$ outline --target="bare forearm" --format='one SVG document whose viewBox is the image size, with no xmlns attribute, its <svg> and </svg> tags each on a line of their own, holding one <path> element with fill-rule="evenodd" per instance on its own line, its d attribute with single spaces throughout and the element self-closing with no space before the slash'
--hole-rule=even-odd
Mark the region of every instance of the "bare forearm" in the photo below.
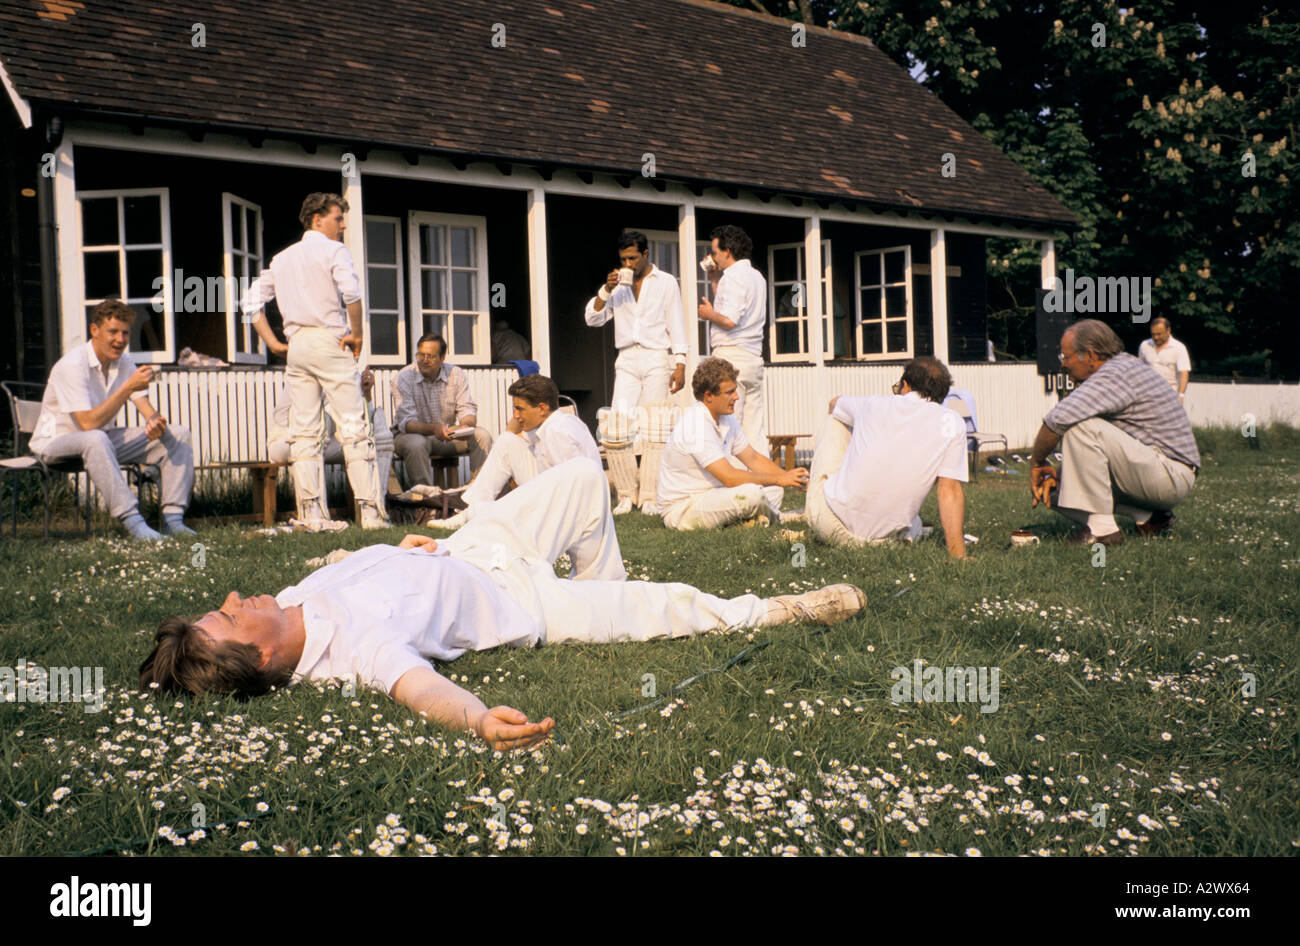
<svg viewBox="0 0 1300 946">
<path fill-rule="evenodd" d="M 257 314 L 252 324 L 255 331 L 262 340 L 266 343 L 268 347 L 275 347 L 279 342 L 266 319 L 264 310 L 260 310 Z"/>
<path fill-rule="evenodd" d="M 115 417 L 133 393 L 123 387 L 116 390 L 102 403 L 87 411 L 73 413 L 74 419 L 83 431 L 101 428 Z"/>
<path fill-rule="evenodd" d="M 1031 461 L 1034 466 L 1040 466 L 1044 465 L 1049 454 L 1056 448 L 1060 441 L 1060 436 L 1053 432 L 1046 425 L 1042 425 L 1036 437 L 1031 455 Z"/>
<path fill-rule="evenodd" d="M 440 428 L 440 424 L 411 421 L 406 424 L 405 432 L 429 436 L 435 436 Z"/>
<path fill-rule="evenodd" d="M 413 711 L 439 725 L 452 730 L 460 729 L 478 732 L 478 726 L 487 709 L 484 703 L 473 694 L 433 671 L 420 670 L 415 678 L 408 681 L 405 675 L 392 690 L 393 697 Z"/>
<path fill-rule="evenodd" d="M 362 337 L 362 325 L 363 315 L 361 302 L 356 302 L 350 303 L 346 306 L 350 327 L 350 334 L 356 337 Z"/>
<path fill-rule="evenodd" d="M 938 496 L 941 525 L 943 529 L 948 552 L 952 558 L 966 558 L 964 532 L 964 491 L 959 483 L 940 481 L 938 488 Z"/>
<path fill-rule="evenodd" d="M 1185 371 L 1178 374 L 1178 393 L 1181 395 L 1185 394 L 1189 381 L 1190 373 Z"/>
</svg>

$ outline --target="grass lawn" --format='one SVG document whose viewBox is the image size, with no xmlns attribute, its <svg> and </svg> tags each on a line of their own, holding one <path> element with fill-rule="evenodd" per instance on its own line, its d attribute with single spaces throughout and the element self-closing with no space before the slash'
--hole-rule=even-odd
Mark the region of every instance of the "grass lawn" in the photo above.
<svg viewBox="0 0 1300 946">
<path fill-rule="evenodd" d="M 1257 452 L 1229 432 L 1200 432 L 1206 466 L 1170 540 L 1130 540 L 1105 555 L 1063 545 L 1068 523 L 1028 504 L 1027 475 L 983 476 L 967 492 L 967 531 L 981 538 L 969 563 L 950 563 L 938 536 L 909 548 L 833 551 L 804 534 L 802 551 L 777 528 L 670 535 L 659 521 L 633 513 L 617 522 L 631 577 L 687 581 L 715 594 L 780 593 L 849 580 L 866 590 L 869 606 L 862 616 L 821 633 L 798 626 L 635 645 L 560 646 L 470 654 L 442 669 L 485 699 L 557 719 L 556 739 L 530 754 L 495 755 L 474 739 L 434 729 L 379 693 L 303 685 L 245 705 L 228 699 L 154 700 L 133 692 L 137 669 L 161 617 L 215 608 L 226 590 L 272 594 L 306 574 L 306 560 L 337 547 L 396 540 L 405 532 L 244 539 L 238 527 L 202 528 L 203 557 L 184 542 L 146 550 L 116 538 L 0 541 L 0 665 L 102 665 L 108 692 L 101 713 L 76 704 L 0 703 L 0 854 L 64 854 L 116 848 L 157 855 L 267 853 L 817 854 L 1278 855 L 1300 847 L 1300 783 L 1295 707 L 1300 575 L 1300 438 L 1269 430 Z M 892 669 L 926 665 L 998 668 L 998 703 L 891 702 Z M 767 645 L 658 704 L 615 719 L 702 671 L 718 667 L 753 644 Z M 1041 546 L 1010 550 L 1007 532 L 1025 524 L 1041 529 Z M 933 496 L 922 515 L 937 522 Z"/>
</svg>

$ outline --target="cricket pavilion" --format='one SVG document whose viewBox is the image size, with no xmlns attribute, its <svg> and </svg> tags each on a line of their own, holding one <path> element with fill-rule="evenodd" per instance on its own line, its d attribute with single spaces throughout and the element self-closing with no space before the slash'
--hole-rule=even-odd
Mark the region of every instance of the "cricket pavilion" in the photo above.
<svg viewBox="0 0 1300 946">
<path fill-rule="evenodd" d="M 365 292 L 367 363 L 376 369 L 383 403 L 421 333 L 437 330 L 450 341 L 449 361 L 467 369 L 485 426 L 503 429 L 515 367 L 491 363 L 491 325 L 501 320 L 530 341 L 534 358 L 590 423 L 613 389 L 613 327 L 586 327 L 582 309 L 615 261 L 614 238 L 623 227 L 647 233 L 654 262 L 680 281 L 689 339 L 688 372 L 708 351 L 707 327 L 695 314 L 706 284 L 698 265 L 715 225 L 737 223 L 749 233 L 770 293 L 766 343 L 768 431 L 811 435 L 831 393 L 886 393 L 909 357 L 932 354 L 951 364 L 956 383 L 974 393 L 981 427 L 1026 444 L 1054 399 L 1032 363 L 988 360 L 985 240 L 1010 236 L 1039 246 L 1044 286 L 1055 276 L 1055 241 L 1078 225 L 1070 211 L 868 40 L 701 0 L 586 3 L 579 0 L 268 2 L 244 4 L 78 0 L 0 0 L 0 246 L 0 316 L 6 377 L 43 381 L 53 360 L 87 340 L 87 311 L 103 298 L 120 297 L 138 311 L 132 356 L 164 367 L 152 395 L 168 418 L 191 427 L 200 463 L 264 458 L 267 416 L 284 368 L 239 316 L 237 285 L 300 235 L 297 210 L 309 191 L 339 191 L 351 205 L 346 234 Z M 176 360 L 185 348 L 227 361 L 227 367 L 181 367 Z"/>
</svg>

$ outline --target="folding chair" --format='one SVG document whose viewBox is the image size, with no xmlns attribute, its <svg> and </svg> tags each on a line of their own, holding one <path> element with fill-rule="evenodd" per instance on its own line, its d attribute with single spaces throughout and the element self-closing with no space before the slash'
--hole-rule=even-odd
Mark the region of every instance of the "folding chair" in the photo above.
<svg viewBox="0 0 1300 946">
<path fill-rule="evenodd" d="M 1006 435 L 998 433 L 989 433 L 967 430 L 968 457 L 972 481 L 976 480 L 980 451 L 987 444 L 1001 443 L 1003 456 L 1005 459 L 1009 446 Z M 952 397 L 943 404 L 965 421 L 971 421 L 970 409 L 960 397 Z"/>
<path fill-rule="evenodd" d="M 79 475 L 87 472 L 80 457 L 62 458 L 48 462 L 33 454 L 27 453 L 21 438 L 30 439 L 40 415 L 44 385 L 17 381 L 4 381 L 0 385 L 9 403 L 14 431 L 13 458 L 0 459 L 0 469 L 9 474 L 12 501 L 11 510 L 12 520 L 11 535 L 16 536 L 17 522 L 17 489 L 13 481 L 14 475 L 26 472 L 36 473 L 41 477 L 44 517 L 43 538 L 48 540 L 50 536 L 50 483 L 56 475 L 73 474 L 74 504 L 80 503 L 79 490 Z M 122 464 L 122 469 L 127 476 L 136 480 L 137 491 L 143 494 L 143 484 L 151 479 L 146 471 L 156 467 L 137 463 Z M 84 527 L 86 537 L 90 534 L 90 503 L 88 494 L 84 509 Z M 26 398 L 19 397 L 18 390 L 35 396 Z M 162 516 L 160 503 L 159 520 L 160 529 Z"/>
</svg>

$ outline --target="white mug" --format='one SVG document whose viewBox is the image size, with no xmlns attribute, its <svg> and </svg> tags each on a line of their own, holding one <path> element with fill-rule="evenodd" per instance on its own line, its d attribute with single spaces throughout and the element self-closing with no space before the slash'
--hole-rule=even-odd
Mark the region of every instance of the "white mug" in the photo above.
<svg viewBox="0 0 1300 946">
<path fill-rule="evenodd" d="M 706 256 L 701 260 L 699 265 L 706 275 L 712 271 L 717 268 L 717 265 L 711 256 Z"/>
<path fill-rule="evenodd" d="M 1026 530 L 1014 530 L 1011 534 L 1011 543 L 1013 547 L 1021 547 L 1040 544 L 1040 536 Z"/>
<path fill-rule="evenodd" d="M 632 286 L 634 278 L 634 271 L 630 268 L 621 268 L 618 272 L 618 284 L 622 286 Z"/>
</svg>

